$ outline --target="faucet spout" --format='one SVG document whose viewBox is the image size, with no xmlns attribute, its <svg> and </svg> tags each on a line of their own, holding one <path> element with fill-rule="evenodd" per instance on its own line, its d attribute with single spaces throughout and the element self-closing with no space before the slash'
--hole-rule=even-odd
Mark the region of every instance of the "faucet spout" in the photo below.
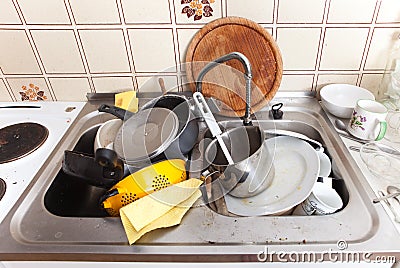
<svg viewBox="0 0 400 268">
<path fill-rule="evenodd" d="M 246 83 L 246 105 L 245 114 L 243 120 L 243 125 L 252 125 L 250 114 L 251 89 L 251 85 L 252 73 L 250 61 L 248 60 L 246 56 L 241 53 L 237 52 L 233 52 L 216 59 L 205 66 L 200 72 L 196 81 L 196 91 L 201 93 L 202 89 L 202 82 L 205 75 L 212 69 L 218 65 L 225 62 L 230 60 L 235 59 L 239 60 L 242 64 L 245 70 L 244 76 Z"/>
</svg>

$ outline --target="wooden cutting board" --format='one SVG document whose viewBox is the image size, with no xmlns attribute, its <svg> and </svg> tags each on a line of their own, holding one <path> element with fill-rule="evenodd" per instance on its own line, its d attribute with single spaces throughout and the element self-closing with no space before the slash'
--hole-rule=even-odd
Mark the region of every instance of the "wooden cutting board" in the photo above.
<svg viewBox="0 0 400 268">
<path fill-rule="evenodd" d="M 272 36 L 260 25 L 250 20 L 238 17 L 226 17 L 211 22 L 206 25 L 196 33 L 188 47 L 186 55 L 186 71 L 190 88 L 194 93 L 196 80 L 200 71 L 207 63 L 231 52 L 239 52 L 245 55 L 250 61 L 252 68 L 252 73 L 251 108 L 253 113 L 263 108 L 273 98 L 279 87 L 282 77 L 282 59 L 279 49 Z M 213 97 L 222 101 L 221 114 L 228 116 L 243 116 L 245 111 L 245 89 L 244 68 L 238 60 L 234 59 L 227 62 L 213 69 L 206 74 L 203 80 L 202 92 L 205 97 Z"/>
</svg>

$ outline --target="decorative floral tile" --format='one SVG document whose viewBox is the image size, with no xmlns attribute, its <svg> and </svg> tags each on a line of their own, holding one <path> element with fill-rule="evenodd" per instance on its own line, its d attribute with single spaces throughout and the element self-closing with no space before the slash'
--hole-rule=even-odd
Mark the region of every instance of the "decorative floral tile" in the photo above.
<svg viewBox="0 0 400 268">
<path fill-rule="evenodd" d="M 188 19 L 189 18 L 193 16 L 193 20 L 196 21 L 196 20 L 200 20 L 204 17 L 211 17 L 214 10 L 212 9 L 211 4 L 215 3 L 215 0 L 182 0 L 181 3 L 184 6 L 182 10 L 182 13 L 187 15 Z"/>
<path fill-rule="evenodd" d="M 43 78 L 7 78 L 7 81 L 10 86 L 17 101 L 52 101 L 53 99 L 45 81 Z"/>
<path fill-rule="evenodd" d="M 174 0 L 176 17 L 176 21 L 178 24 L 183 23 L 207 23 L 220 17 L 221 17 L 221 0 Z"/>
<path fill-rule="evenodd" d="M 22 101 L 36 101 L 47 100 L 47 97 L 42 89 L 41 91 L 40 88 L 37 86 L 33 84 L 29 84 L 28 86 L 25 85 L 21 87 L 22 89 L 23 90 L 19 92 Z"/>
</svg>

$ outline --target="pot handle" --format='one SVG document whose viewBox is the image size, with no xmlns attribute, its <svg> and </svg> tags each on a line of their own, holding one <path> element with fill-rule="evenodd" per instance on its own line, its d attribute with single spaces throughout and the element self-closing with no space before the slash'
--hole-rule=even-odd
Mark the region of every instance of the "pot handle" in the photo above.
<svg viewBox="0 0 400 268">
<path fill-rule="evenodd" d="M 102 104 L 98 109 L 99 112 L 105 112 L 113 115 L 122 120 L 126 120 L 125 121 L 134 115 L 135 114 L 129 111 L 118 107 L 105 104 Z"/>
<path fill-rule="evenodd" d="M 105 167 L 98 164 L 92 156 L 86 155 L 82 153 L 71 151 L 64 151 L 64 159 L 62 164 L 62 168 L 65 174 L 82 179 L 85 182 L 90 185 L 103 188 L 110 188 L 122 179 L 124 174 L 123 169 L 123 165 L 122 160 L 118 159 L 119 161 L 116 162 L 115 166 L 109 167 Z"/>
</svg>

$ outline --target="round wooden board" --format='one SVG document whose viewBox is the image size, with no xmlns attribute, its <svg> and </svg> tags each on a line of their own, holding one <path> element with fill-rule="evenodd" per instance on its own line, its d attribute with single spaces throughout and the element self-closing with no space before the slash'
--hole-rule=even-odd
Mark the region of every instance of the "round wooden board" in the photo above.
<svg viewBox="0 0 400 268">
<path fill-rule="evenodd" d="M 201 69 L 209 62 L 229 53 L 234 52 L 239 52 L 245 55 L 250 61 L 252 68 L 252 75 L 251 106 L 252 112 L 256 112 L 265 106 L 274 96 L 279 87 L 282 77 L 282 59 L 279 49 L 272 36 L 260 25 L 250 20 L 238 17 L 227 17 L 212 21 L 206 25 L 196 33 L 188 47 L 186 55 L 186 69 L 189 85 L 192 91 L 195 92 L 195 82 Z M 227 116 L 243 116 L 245 111 L 245 89 L 244 68 L 238 60 L 231 60 L 214 68 L 205 75 L 202 86 L 202 92 L 204 96 L 219 99 L 224 104 L 221 108 L 221 114 Z"/>
</svg>

